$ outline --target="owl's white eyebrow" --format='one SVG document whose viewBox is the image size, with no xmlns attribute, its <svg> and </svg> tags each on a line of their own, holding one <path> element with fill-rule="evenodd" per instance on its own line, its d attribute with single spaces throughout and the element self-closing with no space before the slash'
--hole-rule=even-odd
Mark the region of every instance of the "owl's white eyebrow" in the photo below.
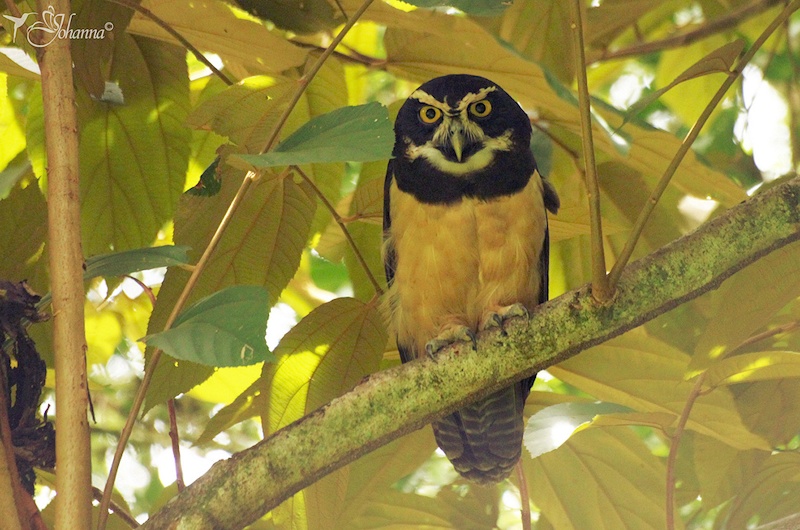
<svg viewBox="0 0 800 530">
<path fill-rule="evenodd" d="M 467 93 L 460 101 L 458 106 L 456 110 L 460 112 L 464 110 L 469 104 L 485 99 L 488 93 L 498 90 L 496 86 L 490 86 L 481 89 L 476 93 Z"/>
<path fill-rule="evenodd" d="M 451 107 L 445 102 L 441 102 L 439 101 L 431 95 L 421 90 L 417 89 L 409 96 L 409 99 L 415 99 L 423 103 L 440 109 L 445 113 L 451 112 Z"/>
</svg>

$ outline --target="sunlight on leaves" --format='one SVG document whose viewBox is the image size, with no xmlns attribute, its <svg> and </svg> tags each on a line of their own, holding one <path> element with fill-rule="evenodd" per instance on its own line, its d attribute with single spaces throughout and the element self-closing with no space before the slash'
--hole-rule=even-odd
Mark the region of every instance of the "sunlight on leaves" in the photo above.
<svg viewBox="0 0 800 530">
<path fill-rule="evenodd" d="M 576 402 L 569 402 L 550 406 L 534 414 L 527 422 L 524 435 L 524 444 L 533 458 L 556 449 L 562 445 L 575 433 L 582 428 L 592 423 L 597 416 L 611 413 L 630 412 L 630 408 L 613 403 L 599 402 L 586 403 Z"/>
</svg>

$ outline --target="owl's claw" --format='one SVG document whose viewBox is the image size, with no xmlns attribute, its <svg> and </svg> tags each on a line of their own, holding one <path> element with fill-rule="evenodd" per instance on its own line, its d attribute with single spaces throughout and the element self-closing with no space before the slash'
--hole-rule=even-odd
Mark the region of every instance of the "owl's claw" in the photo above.
<svg viewBox="0 0 800 530">
<path fill-rule="evenodd" d="M 470 342 L 475 349 L 478 341 L 475 332 L 467 326 L 461 325 L 457 325 L 444 330 L 440 335 L 428 342 L 425 347 L 428 356 L 434 358 L 439 351 L 447 346 L 457 342 Z"/>
<path fill-rule="evenodd" d="M 489 330 L 495 328 L 499 328 L 502 334 L 505 334 L 505 322 L 510 318 L 519 316 L 528 318 L 529 314 L 529 310 L 523 305 L 519 303 L 507 306 L 496 308 L 485 313 L 482 319 L 482 323 L 481 330 Z"/>
</svg>

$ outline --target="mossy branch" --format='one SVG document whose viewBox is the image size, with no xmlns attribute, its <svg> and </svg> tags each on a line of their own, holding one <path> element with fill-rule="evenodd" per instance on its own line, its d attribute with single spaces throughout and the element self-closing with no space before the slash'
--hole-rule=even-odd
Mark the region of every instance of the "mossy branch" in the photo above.
<svg viewBox="0 0 800 530">
<path fill-rule="evenodd" d="M 719 286 L 723 280 L 769 253 L 800 239 L 800 178 L 795 178 L 726 212 L 693 232 L 626 268 L 621 276 L 615 301 L 606 307 L 593 303 L 587 286 L 567 293 L 540 307 L 529 321 L 518 319 L 507 324 L 507 337 L 493 331 L 479 336 L 478 355 L 465 345 L 453 345 L 435 360 L 417 361 L 372 375 L 350 392 L 274 434 L 253 447 L 219 463 L 142 526 L 146 530 L 188 528 L 199 530 L 215 528 L 243 528 L 300 490 L 355 459 L 470 402 L 619 335 L 687 301 Z"/>
</svg>

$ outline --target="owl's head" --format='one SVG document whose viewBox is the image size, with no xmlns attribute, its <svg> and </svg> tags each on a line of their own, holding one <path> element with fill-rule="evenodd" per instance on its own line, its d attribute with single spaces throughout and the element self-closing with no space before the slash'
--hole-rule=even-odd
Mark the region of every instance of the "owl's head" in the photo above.
<svg viewBox="0 0 800 530">
<path fill-rule="evenodd" d="M 396 141 L 394 157 L 404 157 L 411 161 L 421 158 L 445 173 L 456 175 L 466 175 L 490 166 L 498 153 L 508 152 L 519 146 L 528 149 L 531 132 L 530 122 L 524 111 L 500 86 L 485 78 L 471 75 L 449 75 L 433 79 L 422 85 L 411 94 L 400 110 L 395 125 Z"/>
<path fill-rule="evenodd" d="M 400 189 L 414 194 L 420 201 L 434 203 L 449 203 L 464 197 L 475 197 L 484 199 L 515 192 L 525 185 L 535 169 L 535 163 L 530 149 L 531 127 L 529 118 L 516 101 L 499 86 L 488 79 L 470 75 L 447 75 L 427 82 L 414 91 L 402 106 L 396 119 L 393 170 Z"/>
</svg>

